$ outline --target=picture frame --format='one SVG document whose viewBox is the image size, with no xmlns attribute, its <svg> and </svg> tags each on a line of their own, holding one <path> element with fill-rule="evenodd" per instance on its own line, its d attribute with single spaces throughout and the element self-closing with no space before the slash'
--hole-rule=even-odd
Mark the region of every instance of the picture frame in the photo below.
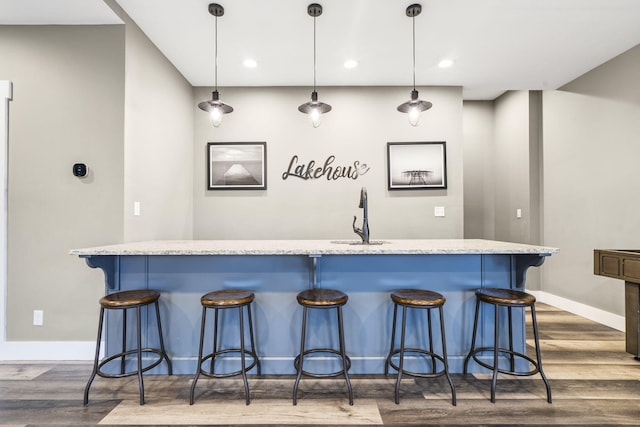
<svg viewBox="0 0 640 427">
<path fill-rule="evenodd" d="M 436 142 L 387 142 L 387 164 L 388 190 L 410 190 L 447 189 L 446 152 L 446 142 L 441 140 Z"/>
<path fill-rule="evenodd" d="M 236 142 L 232 143 L 222 142 L 208 142 L 207 147 L 207 190 L 266 190 L 267 183 L 266 142 Z"/>
</svg>

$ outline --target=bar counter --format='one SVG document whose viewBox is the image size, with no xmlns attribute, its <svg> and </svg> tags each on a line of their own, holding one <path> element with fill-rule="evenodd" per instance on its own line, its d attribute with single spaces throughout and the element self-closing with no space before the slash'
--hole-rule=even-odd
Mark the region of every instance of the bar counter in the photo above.
<svg viewBox="0 0 640 427">
<path fill-rule="evenodd" d="M 452 372 L 461 372 L 463 360 L 470 345 L 474 311 L 474 290 L 481 287 L 524 289 L 526 269 L 542 265 L 546 257 L 558 252 L 556 248 L 483 240 L 444 239 L 440 240 L 386 240 L 363 246 L 354 240 L 204 240 L 135 242 L 71 250 L 70 254 L 83 258 L 90 267 L 104 270 L 106 291 L 146 288 L 160 290 L 163 324 L 168 351 L 174 362 L 174 373 L 195 373 L 200 316 L 200 297 L 209 291 L 232 288 L 255 291 L 254 316 L 258 351 L 264 374 L 294 374 L 293 361 L 299 345 L 301 313 L 295 297 L 302 289 L 315 286 L 338 289 L 350 295 L 344 310 L 345 334 L 348 352 L 352 360 L 351 373 L 381 373 L 389 345 L 392 308 L 388 291 L 404 288 L 422 288 L 442 293 L 447 299 L 444 309 L 450 368 Z M 118 319 L 107 319 L 106 342 L 108 353 L 119 346 Z M 519 320 L 513 334 L 519 349 L 525 352 L 524 316 L 514 316 Z M 423 319 L 409 317 L 409 324 L 413 333 L 406 339 L 423 340 Z M 311 333 L 310 344 L 336 339 L 331 335 Z M 310 319 L 311 324 L 335 321 L 322 311 Z M 234 330 L 223 338 L 232 341 L 236 334 L 236 318 L 226 319 Z M 482 316 L 485 328 L 492 329 L 492 312 Z M 492 333 L 481 336 L 480 343 L 491 343 Z"/>
</svg>

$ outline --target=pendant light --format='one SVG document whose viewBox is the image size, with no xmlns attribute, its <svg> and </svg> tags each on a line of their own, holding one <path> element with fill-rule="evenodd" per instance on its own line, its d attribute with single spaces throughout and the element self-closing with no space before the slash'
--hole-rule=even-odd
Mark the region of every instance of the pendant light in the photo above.
<svg viewBox="0 0 640 427">
<path fill-rule="evenodd" d="M 306 114 L 309 114 L 314 129 L 320 125 L 320 115 L 331 111 L 332 107 L 328 104 L 324 103 L 318 101 L 318 95 L 316 89 L 316 17 L 320 16 L 323 10 L 321 4 L 314 3 L 309 5 L 307 10 L 309 15 L 314 18 L 313 34 L 314 32 L 313 45 L 314 68 L 313 91 L 311 94 L 311 101 L 303 104 L 298 107 L 299 111 Z"/>
<path fill-rule="evenodd" d="M 215 17 L 215 48 L 214 71 L 214 79 L 215 89 L 212 93 L 212 99 L 207 101 L 200 102 L 198 105 L 199 108 L 209 113 L 211 122 L 214 127 L 220 126 L 222 119 L 222 115 L 233 112 L 233 107 L 227 105 L 220 101 L 219 96 L 217 80 L 217 18 L 224 15 L 224 8 L 220 5 L 216 3 L 212 3 L 208 5 L 208 12 Z"/>
<path fill-rule="evenodd" d="M 412 126 L 417 126 L 419 122 L 420 113 L 429 109 L 432 107 L 432 103 L 427 101 L 418 100 L 418 92 L 415 86 L 415 17 L 421 13 L 422 8 L 420 4 L 412 4 L 406 8 L 406 15 L 412 18 L 413 30 L 413 89 L 411 93 L 411 99 L 397 107 L 397 110 L 404 113 L 408 113 L 409 121 Z"/>
</svg>

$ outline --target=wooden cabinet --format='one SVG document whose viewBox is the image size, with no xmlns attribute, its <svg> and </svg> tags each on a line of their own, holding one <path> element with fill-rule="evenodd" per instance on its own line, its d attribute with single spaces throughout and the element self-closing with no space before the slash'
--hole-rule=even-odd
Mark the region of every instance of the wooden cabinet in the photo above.
<svg viewBox="0 0 640 427">
<path fill-rule="evenodd" d="M 626 351 L 634 355 L 640 361 L 640 250 L 596 250 L 594 252 L 594 274 L 624 280 L 625 282 L 625 316 L 626 338 Z"/>
</svg>

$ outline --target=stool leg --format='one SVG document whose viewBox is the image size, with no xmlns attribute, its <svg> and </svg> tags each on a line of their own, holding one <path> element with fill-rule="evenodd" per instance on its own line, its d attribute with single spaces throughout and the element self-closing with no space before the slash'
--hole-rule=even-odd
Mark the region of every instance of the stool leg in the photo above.
<svg viewBox="0 0 640 427">
<path fill-rule="evenodd" d="M 100 310 L 96 347 L 94 362 L 94 366 L 91 374 L 84 391 L 84 399 L 83 403 L 85 407 L 88 403 L 89 390 L 91 385 L 98 371 L 100 348 L 103 324 L 104 309 L 102 306 Z"/>
<path fill-rule="evenodd" d="M 552 398 L 550 386 L 545 374 L 542 369 L 540 348 L 539 343 L 539 337 L 536 317 L 535 308 L 532 304 L 531 309 L 532 325 L 533 329 L 535 344 L 536 354 L 538 369 L 545 384 L 546 389 L 547 393 L 547 402 L 552 404 Z"/>
<path fill-rule="evenodd" d="M 245 356 L 244 333 L 244 315 L 243 310 L 241 305 L 238 309 L 239 322 L 240 330 L 240 346 L 241 368 L 241 373 L 244 385 L 245 393 L 246 405 L 250 404 L 249 390 L 246 372 L 246 360 Z"/>
<path fill-rule="evenodd" d="M 456 393 L 454 385 L 451 377 L 449 373 L 448 363 L 448 359 L 446 347 L 446 342 L 444 320 L 443 309 L 442 304 L 439 308 L 440 325 L 441 333 L 443 358 L 444 362 L 444 369 L 445 375 L 449 383 L 452 393 L 452 405 L 455 406 L 457 405 Z"/>
<path fill-rule="evenodd" d="M 297 405 L 297 393 L 300 380 L 302 375 L 303 367 L 303 363 L 305 347 L 306 330 L 307 316 L 307 308 L 306 305 L 303 309 L 302 330 L 301 335 L 300 352 L 298 356 L 299 357 L 297 370 L 297 374 L 293 390 L 293 405 Z"/>
<path fill-rule="evenodd" d="M 194 405 L 194 395 L 196 384 L 202 370 L 202 360 L 204 339 L 206 318 L 206 307 L 202 306 L 201 326 L 199 346 L 197 366 L 195 375 L 191 386 L 190 395 L 190 405 Z"/>
<path fill-rule="evenodd" d="M 474 353 L 475 349 L 477 329 L 478 325 L 479 310 L 480 306 L 480 302 L 476 297 L 476 302 L 474 322 L 472 337 L 471 349 L 465 359 L 463 366 L 463 374 L 467 374 L 468 363 L 470 359 Z"/>
<path fill-rule="evenodd" d="M 352 407 L 353 403 L 353 392 L 348 373 L 348 367 L 345 347 L 345 343 L 343 326 L 342 311 L 342 307 L 338 305 L 337 309 L 338 321 L 339 334 L 340 346 L 340 351 L 342 359 L 343 369 L 346 384 L 348 389 L 349 397 L 349 403 Z"/>
<path fill-rule="evenodd" d="M 155 309 L 157 321 L 158 331 L 159 337 L 160 349 L 162 353 L 162 357 L 166 360 L 168 368 L 168 375 L 172 375 L 172 364 L 166 352 L 164 344 L 162 329 L 160 317 L 160 313 L 158 301 L 155 301 Z"/>
<path fill-rule="evenodd" d="M 119 373 L 124 374 L 125 372 L 125 357 L 126 347 L 127 325 L 127 314 L 128 310 L 124 308 L 123 312 L 123 316 L 122 339 L 122 354 L 120 366 L 121 372 Z"/>
<path fill-rule="evenodd" d="M 403 305 L 402 310 L 402 324 L 401 328 L 400 351 L 397 378 L 396 382 L 395 391 L 395 403 L 399 404 L 400 399 L 399 398 L 400 385 L 403 371 L 404 356 L 405 348 L 405 339 L 406 323 L 407 307 Z"/>
<path fill-rule="evenodd" d="M 491 389 L 491 402 L 495 404 L 495 393 L 497 381 L 498 372 L 499 340 L 499 305 L 494 305 L 495 310 L 494 319 L 494 358 L 493 373 Z"/>
<path fill-rule="evenodd" d="M 513 343 L 513 334 L 512 311 L 512 307 L 508 306 L 508 327 L 509 339 L 510 361 L 510 369 L 513 373 L 515 370 L 515 359 Z"/>
<path fill-rule="evenodd" d="M 249 327 L 251 347 L 254 356 L 256 360 L 257 372 L 257 373 L 260 377 L 261 374 L 261 366 L 260 361 L 258 357 L 254 339 L 253 328 L 252 316 L 251 311 L 251 304 L 248 304 L 247 308 L 248 316 Z"/>
<path fill-rule="evenodd" d="M 397 315 L 397 311 L 398 305 L 394 302 L 394 307 L 392 327 L 391 334 L 391 341 L 389 353 L 385 362 L 384 371 L 384 375 L 388 375 L 389 368 L 391 359 L 393 354 L 395 342 L 396 325 Z"/>
<path fill-rule="evenodd" d="M 142 345 L 141 322 L 141 307 L 137 305 L 136 309 L 137 325 L 137 352 L 138 378 L 140 394 L 140 405 L 144 405 L 144 388 L 142 370 Z"/>
<path fill-rule="evenodd" d="M 429 334 L 429 350 L 432 354 L 434 350 L 433 344 L 432 323 L 431 313 L 431 309 L 427 309 L 428 334 Z M 435 373 L 437 368 L 436 363 L 436 358 L 432 357 L 431 356 L 432 362 L 432 372 Z"/>
<path fill-rule="evenodd" d="M 218 332 L 218 328 L 219 312 L 218 308 L 214 308 L 214 326 L 213 345 L 213 349 L 212 356 L 210 362 L 210 374 L 213 375 L 214 373 L 214 367 L 215 357 L 217 350 Z"/>
</svg>

